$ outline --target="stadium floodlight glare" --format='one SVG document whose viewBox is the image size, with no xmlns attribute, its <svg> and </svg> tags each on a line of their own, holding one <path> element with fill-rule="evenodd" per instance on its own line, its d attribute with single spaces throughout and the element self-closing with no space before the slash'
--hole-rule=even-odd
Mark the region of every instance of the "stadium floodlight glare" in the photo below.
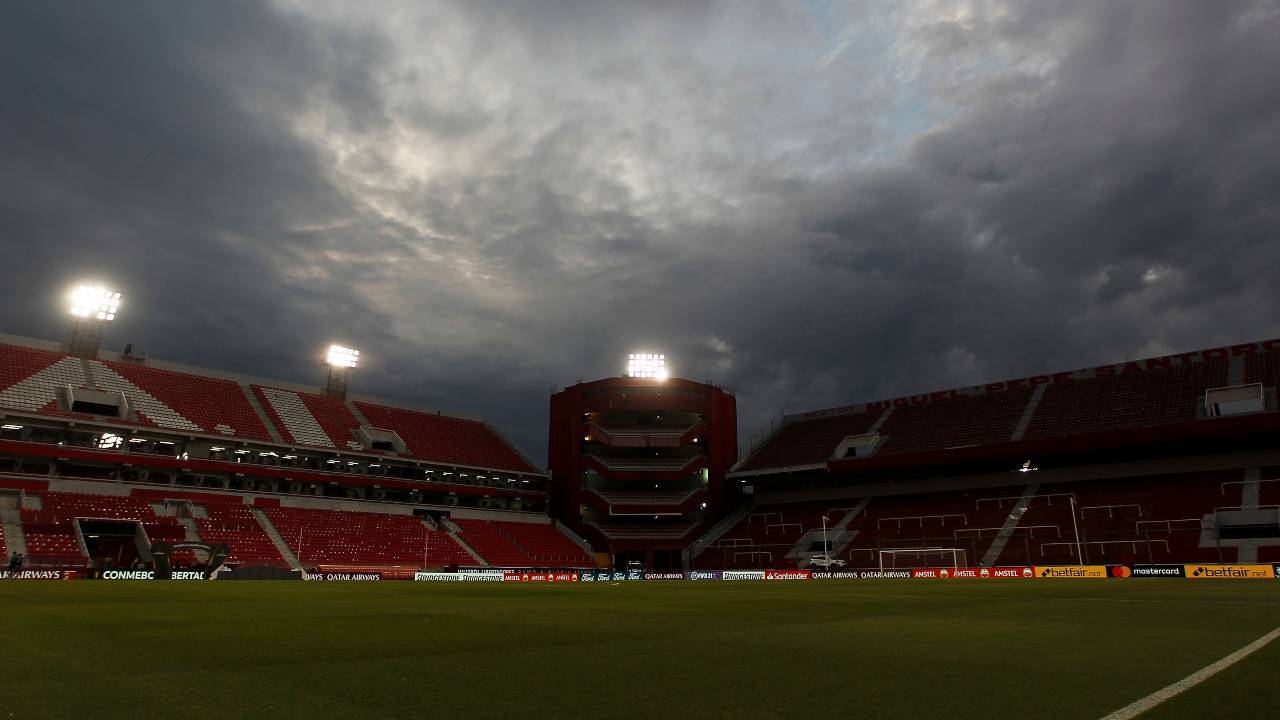
<svg viewBox="0 0 1280 720">
<path fill-rule="evenodd" d="M 648 378 L 660 380 L 665 380 L 668 376 L 668 371 L 666 365 L 665 354 L 645 353 L 630 353 L 628 357 L 627 376 L 634 378 Z"/>
<path fill-rule="evenodd" d="M 113 433 L 103 433 L 99 438 L 97 445 L 98 449 L 119 449 L 123 444 L 123 437 Z"/>
<path fill-rule="evenodd" d="M 71 303 L 70 312 L 74 317 L 106 323 L 113 322 L 117 314 L 121 297 L 121 293 L 97 286 L 81 285 L 73 292 Z"/>
<path fill-rule="evenodd" d="M 327 363 L 331 366 L 341 368 L 355 368 L 358 363 L 360 351 L 358 350 L 337 345 L 331 345 L 328 350 L 327 359 Z"/>
</svg>

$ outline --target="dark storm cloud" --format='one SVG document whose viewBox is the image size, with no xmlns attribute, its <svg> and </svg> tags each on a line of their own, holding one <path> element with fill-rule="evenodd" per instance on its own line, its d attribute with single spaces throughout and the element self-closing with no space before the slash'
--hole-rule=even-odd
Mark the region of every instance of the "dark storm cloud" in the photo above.
<svg viewBox="0 0 1280 720">
<path fill-rule="evenodd" d="M 110 340 L 137 343 L 154 356 L 301 381 L 316 380 L 315 349 L 336 338 L 366 350 L 358 390 L 489 417 L 537 458 L 544 452 L 547 390 L 616 371 L 622 354 L 644 346 L 669 353 L 679 374 L 736 388 L 746 435 L 779 409 L 796 411 L 1277 333 L 1278 217 L 1280 92 L 1275 3 L 956 3 L 881 5 L 531 3 L 10 5 L 0 23 L 0 242 L 8 259 L 3 330 L 50 338 L 62 334 L 56 294 L 87 273 L 126 289 L 128 304 Z"/>
<path fill-rule="evenodd" d="M 127 290 L 126 310 L 112 340 L 133 341 L 153 352 L 245 370 L 285 371 L 298 348 L 327 317 L 366 317 L 358 298 L 334 296 L 331 288 L 289 280 L 289 268 L 330 244 L 323 230 L 299 230 L 295 227 L 359 222 L 341 191 L 328 182 L 313 150 L 293 136 L 284 119 L 317 86 L 360 86 L 347 63 L 332 58 L 343 53 L 365 60 L 360 38 L 302 30 L 262 7 L 243 3 L 231 14 L 209 3 L 181 8 L 159 3 L 120 8 L 103 5 L 10 5 L 0 26 L 0 89 L 6 106 L 0 113 L 0 148 L 7 169 L 0 176 L 0 218 L 12 271 L 7 283 L 12 302 L 5 322 L 9 330 L 46 337 L 61 325 L 57 295 L 80 276 L 101 277 Z M 374 104 L 351 102 L 343 116 L 356 124 L 368 123 Z"/>
</svg>

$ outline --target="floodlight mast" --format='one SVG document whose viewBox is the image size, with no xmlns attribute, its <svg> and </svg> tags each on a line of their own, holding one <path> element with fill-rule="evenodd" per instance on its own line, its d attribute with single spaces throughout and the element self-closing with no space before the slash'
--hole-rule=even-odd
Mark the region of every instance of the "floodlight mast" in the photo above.
<svg viewBox="0 0 1280 720">
<path fill-rule="evenodd" d="M 327 353 L 328 377 L 325 392 L 326 396 L 342 400 L 347 400 L 349 371 L 358 366 L 360 351 L 355 349 L 337 345 L 330 345 Z"/>
<path fill-rule="evenodd" d="M 103 327 L 113 322 L 117 316 L 122 295 L 120 292 L 93 285 L 81 285 L 72 293 L 69 312 L 73 319 L 72 333 L 67 350 L 68 354 L 84 359 L 94 360 L 98 358 Z"/>
</svg>

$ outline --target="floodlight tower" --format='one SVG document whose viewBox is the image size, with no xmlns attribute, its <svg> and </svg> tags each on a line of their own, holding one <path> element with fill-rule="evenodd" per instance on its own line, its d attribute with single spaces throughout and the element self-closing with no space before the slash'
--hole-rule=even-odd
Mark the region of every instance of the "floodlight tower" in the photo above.
<svg viewBox="0 0 1280 720">
<path fill-rule="evenodd" d="M 332 344 L 328 350 L 326 362 L 329 368 L 325 394 L 329 397 L 346 400 L 348 389 L 348 378 L 350 370 L 357 366 L 359 359 L 360 351 L 355 349 Z"/>
<path fill-rule="evenodd" d="M 115 320 L 121 299 L 122 293 L 97 286 L 80 285 L 72 294 L 69 312 L 74 319 L 71 338 L 68 347 L 68 353 L 73 356 L 85 359 L 97 359 L 103 327 Z"/>
</svg>

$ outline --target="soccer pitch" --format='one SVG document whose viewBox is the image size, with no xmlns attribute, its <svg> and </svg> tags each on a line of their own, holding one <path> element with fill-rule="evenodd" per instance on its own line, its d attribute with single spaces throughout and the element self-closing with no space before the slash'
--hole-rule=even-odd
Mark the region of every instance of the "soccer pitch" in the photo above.
<svg viewBox="0 0 1280 720">
<path fill-rule="evenodd" d="M 727 720 L 832 717 L 919 718 L 1100 718 L 1233 652 L 1280 625 L 1280 583 L 1273 581 L 1200 582 L 1155 580 L 963 581 L 655 582 L 589 585 L 243 582 L 0 582 L 0 718 L 379 718 L 444 716 L 470 718 L 723 718 Z M 1270 717 L 1280 703 L 1274 669 L 1280 666 L 1280 640 L 1141 717 Z"/>
</svg>

